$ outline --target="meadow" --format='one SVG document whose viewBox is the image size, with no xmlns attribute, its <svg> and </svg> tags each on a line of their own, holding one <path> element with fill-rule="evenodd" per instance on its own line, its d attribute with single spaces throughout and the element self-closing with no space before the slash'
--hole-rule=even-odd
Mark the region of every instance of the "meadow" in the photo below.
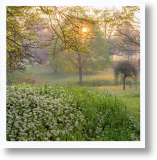
<svg viewBox="0 0 157 160">
<path fill-rule="evenodd" d="M 135 85 L 135 82 L 128 80 L 126 90 L 122 90 L 121 81 L 116 87 L 114 78 L 113 69 L 111 68 L 106 71 L 102 72 L 83 74 L 83 82 L 80 86 L 78 82 L 78 74 L 53 74 L 51 69 L 49 66 L 41 67 L 35 66 L 33 69 L 31 66 L 27 66 L 27 72 L 23 73 L 16 71 L 8 78 L 7 95 L 7 140 L 10 141 L 81 141 L 129 141 L 140 140 L 140 99 L 139 80 Z M 12 84 L 8 81 L 12 78 Z"/>
</svg>

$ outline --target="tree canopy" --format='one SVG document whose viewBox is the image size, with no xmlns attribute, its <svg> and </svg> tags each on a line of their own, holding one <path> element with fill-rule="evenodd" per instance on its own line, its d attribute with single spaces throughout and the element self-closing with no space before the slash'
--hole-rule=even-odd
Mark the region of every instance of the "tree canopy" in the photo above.
<svg viewBox="0 0 157 160">
<path fill-rule="evenodd" d="M 20 6 L 22 7 L 12 6 L 8 6 L 7 9 L 7 37 L 6 35 L 7 41 L 7 66 L 12 70 L 18 70 L 16 69 L 24 70 L 24 60 L 27 59 L 31 62 L 36 62 L 41 63 L 41 59 L 37 56 L 33 54 L 33 50 L 40 47 L 45 46 L 51 45 L 53 43 L 54 48 L 53 49 L 53 54 L 54 54 L 63 50 L 72 50 L 76 51 L 87 52 L 87 47 L 78 44 L 78 38 L 81 39 L 83 35 L 82 30 L 83 26 L 86 26 L 88 29 L 88 24 L 96 23 L 91 19 L 86 16 L 83 7 L 57 7 L 53 6 L 29 7 Z M 38 33 L 44 33 L 45 29 L 50 34 L 44 34 L 45 38 L 44 43 L 41 38 L 43 35 Z M 93 33 L 90 29 L 86 35 L 86 38 L 93 36 Z M 56 49 L 57 44 L 60 39 L 61 45 Z"/>
<path fill-rule="evenodd" d="M 115 68 L 115 70 L 114 70 L 116 78 L 118 78 L 118 77 L 121 73 L 123 76 L 123 90 L 125 90 L 125 79 L 128 77 L 130 77 L 134 80 L 136 80 L 137 76 L 137 70 L 135 66 L 135 65 L 128 61 L 121 61 L 123 62 L 119 62 Z"/>
<path fill-rule="evenodd" d="M 38 23 L 42 23 L 42 19 L 39 16 L 39 14 L 33 12 L 34 7 L 20 7 L 11 6 L 7 7 L 7 21 L 6 19 L 7 27 L 6 39 L 7 41 L 7 65 L 8 69 L 15 70 L 17 69 L 24 70 L 25 66 L 24 65 L 25 59 L 27 59 L 31 62 L 36 62 L 41 63 L 41 59 L 39 59 L 39 57 L 32 54 L 32 51 L 37 48 L 41 45 L 41 42 L 39 41 L 40 35 L 38 35 Z"/>
<path fill-rule="evenodd" d="M 106 42 L 109 44 L 109 51 L 115 49 L 114 45 L 109 41 L 114 39 L 115 33 L 121 34 L 121 37 L 125 37 L 131 43 L 139 45 L 139 39 L 134 39 L 134 36 L 130 37 L 127 36 L 120 27 L 125 24 L 135 23 L 135 12 L 139 10 L 139 7 L 133 7 L 124 6 L 120 12 L 114 8 L 111 10 L 105 8 L 101 10 L 97 10 L 92 7 L 84 6 L 34 6 L 7 6 L 7 31 L 6 35 L 7 43 L 7 70 L 25 70 L 25 61 L 27 60 L 31 63 L 35 62 L 42 63 L 42 59 L 38 55 L 37 49 L 49 46 L 53 46 L 50 53 L 54 55 L 62 51 L 71 52 L 88 53 L 93 52 L 93 59 L 98 60 L 101 65 L 100 60 L 102 60 L 104 55 L 99 55 L 102 53 L 106 53 L 107 46 Z M 98 24 L 100 33 L 99 33 L 93 28 Z M 96 42 L 92 41 L 97 39 L 101 44 L 97 48 Z M 98 54 L 94 54 L 95 49 Z M 100 40 L 103 38 L 107 41 Z M 102 48 L 104 44 L 106 47 Z M 106 60 L 110 58 L 105 57 Z M 121 51 L 117 48 L 118 52 Z"/>
<path fill-rule="evenodd" d="M 139 30 L 140 26 L 140 22 L 138 18 L 134 15 L 140 11 L 140 8 L 137 6 L 122 6 L 122 8 L 123 9 L 119 10 L 114 7 L 111 9 L 110 10 L 107 8 L 100 10 L 96 10 L 99 14 L 101 16 L 98 16 L 100 26 L 103 28 L 105 35 L 105 37 L 107 41 L 110 45 L 109 49 L 109 53 L 110 55 L 114 55 L 118 54 L 123 53 L 127 55 L 131 55 L 137 53 L 139 53 L 140 49 L 140 32 Z"/>
</svg>

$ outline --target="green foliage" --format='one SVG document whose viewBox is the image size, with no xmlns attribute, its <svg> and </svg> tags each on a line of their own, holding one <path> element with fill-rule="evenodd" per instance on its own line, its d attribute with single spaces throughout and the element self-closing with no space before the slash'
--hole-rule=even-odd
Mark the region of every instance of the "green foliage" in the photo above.
<svg viewBox="0 0 157 160">
<path fill-rule="evenodd" d="M 115 81 L 114 80 L 110 80 L 102 79 L 101 80 L 97 79 L 93 79 L 89 80 L 86 80 L 81 83 L 82 84 L 77 83 L 73 83 L 80 86 L 83 86 L 94 87 L 101 86 L 114 86 L 115 85 Z"/>
<path fill-rule="evenodd" d="M 118 99 L 122 101 L 122 102 L 126 104 L 128 112 L 130 112 L 132 116 L 132 119 L 134 119 L 134 121 L 137 125 L 140 131 L 140 95 L 139 91 L 132 91 L 134 92 L 128 91 L 127 93 L 123 93 L 117 94 Z"/>
<path fill-rule="evenodd" d="M 137 73 L 138 73 L 136 68 L 134 64 L 128 61 L 121 61 L 123 62 L 119 62 L 115 68 L 114 73 L 115 71 L 116 81 L 117 83 L 117 79 L 120 73 L 123 77 L 123 90 L 125 90 L 125 79 L 128 77 L 130 77 L 136 81 L 137 81 Z"/>
<path fill-rule="evenodd" d="M 101 11 L 95 11 L 93 7 L 67 6 L 62 6 L 58 7 L 54 6 L 16 6 L 8 6 L 7 9 L 7 49 L 7 71 L 9 72 L 12 70 L 24 70 L 27 59 L 31 63 L 36 62 L 41 63 L 41 59 L 37 56 L 36 49 L 45 46 L 52 46 L 51 51 L 53 55 L 64 50 L 67 52 L 73 51 L 83 53 L 87 53 L 94 52 L 91 54 L 86 54 L 83 59 L 83 64 L 86 60 L 90 66 L 94 66 L 92 70 L 105 68 L 107 63 L 109 63 L 110 59 L 107 53 L 108 46 L 104 39 L 107 36 L 100 33 L 96 34 L 99 27 L 102 28 L 102 24 L 109 24 L 109 27 L 129 23 L 133 20 L 136 11 L 140 9 L 137 7 L 132 7 L 124 6 L 122 12 L 116 11 L 109 11 L 105 9 Z M 86 28 L 87 32 L 83 32 L 82 28 Z M 87 64 L 82 67 L 87 69 Z M 94 14 L 89 14 L 92 10 Z M 94 41 L 90 39 L 96 39 Z M 102 23 L 102 18 L 104 20 Z M 96 27 L 94 26 L 99 25 Z"/>
<path fill-rule="evenodd" d="M 106 69 L 111 63 L 111 58 L 107 52 L 108 50 L 108 45 L 104 37 L 104 35 L 100 30 L 98 26 L 94 25 L 92 28 L 92 29 L 96 34 L 95 38 L 93 39 L 87 39 L 85 36 L 84 44 L 85 42 L 87 46 L 89 46 L 90 53 L 82 52 L 69 52 L 69 53 L 64 55 L 65 64 L 65 68 L 70 72 L 78 72 L 80 67 L 81 67 L 84 72 L 86 72 L 89 70 L 95 71 L 102 70 Z"/>
<path fill-rule="evenodd" d="M 122 8 L 123 9 L 119 10 L 115 7 L 112 7 L 112 9 L 107 9 L 109 8 L 105 7 L 101 10 L 97 10 L 97 11 L 99 14 L 99 23 L 100 25 L 103 29 L 105 33 L 105 37 L 110 45 L 109 50 L 109 54 L 112 55 L 118 54 L 120 53 L 124 53 L 127 55 L 131 55 L 136 53 L 139 52 L 140 38 L 140 19 L 138 19 L 135 14 L 140 12 L 140 10 L 139 6 L 122 6 Z M 126 28 L 130 30 L 130 32 L 127 30 L 126 32 Z M 129 47 L 128 45 L 129 43 Z"/>
<path fill-rule="evenodd" d="M 82 45 L 82 42 L 85 36 L 89 38 L 94 37 L 94 33 L 91 29 L 91 24 L 95 23 L 92 17 L 88 17 L 86 13 L 90 11 L 89 10 L 85 9 L 89 7 L 72 6 L 57 7 L 55 6 L 46 6 L 48 7 L 42 6 L 44 7 L 40 7 L 42 13 L 47 17 L 48 21 L 48 28 L 51 33 L 52 34 L 48 37 L 52 40 L 50 44 L 53 44 L 53 54 L 66 50 L 67 52 L 71 51 L 88 52 L 89 50 L 87 46 L 86 45 Z M 84 27 L 88 28 L 88 33 L 83 33 L 82 28 Z M 58 48 L 57 45 L 61 43 L 61 44 Z"/>
<path fill-rule="evenodd" d="M 53 52 L 54 46 L 52 45 L 50 46 L 49 46 L 47 50 L 49 55 L 49 57 L 50 65 L 55 74 L 59 72 L 57 71 L 63 71 L 64 69 L 64 54 L 63 56 L 64 53 L 63 52 L 59 52 L 55 54 L 53 54 Z M 58 46 L 57 44 L 56 48 Z"/>
<path fill-rule="evenodd" d="M 7 31 L 6 35 L 7 43 L 7 71 L 14 70 L 24 70 L 25 68 L 26 62 L 23 60 L 25 59 L 29 60 L 31 62 L 39 62 L 40 64 L 41 60 L 38 57 L 34 55 L 32 51 L 40 45 L 39 38 L 39 34 L 37 37 L 37 31 L 36 33 L 37 26 L 40 22 L 41 24 L 41 19 L 37 13 L 31 11 L 34 10 L 35 12 L 35 7 L 26 7 L 20 6 L 22 7 L 12 6 L 8 6 L 7 9 L 7 21 L 6 19 L 7 27 Z"/>
<path fill-rule="evenodd" d="M 116 7 L 111 8 L 113 9 L 108 9 L 107 7 L 101 10 L 96 10 L 99 14 L 100 15 L 99 18 L 100 21 L 104 28 L 104 24 L 107 24 L 107 27 L 111 27 L 118 26 L 125 24 L 131 24 L 132 22 L 137 23 L 134 18 L 135 18 L 135 13 L 140 11 L 140 7 L 138 6 L 122 6 L 122 10 L 121 11 L 117 9 L 116 8 Z"/>
<path fill-rule="evenodd" d="M 120 75 L 118 74 L 122 74 L 125 78 L 127 77 L 131 77 L 132 79 L 136 79 L 137 77 L 137 70 L 135 66 L 135 65 L 128 61 L 123 61 L 119 62 L 115 68 L 114 73 L 115 71 L 115 76 L 117 77 Z"/>
<path fill-rule="evenodd" d="M 140 93 L 133 93 L 131 94 L 127 94 L 123 97 L 132 97 L 137 98 L 135 97 L 140 98 Z"/>
<path fill-rule="evenodd" d="M 93 31 L 94 29 L 96 33 L 97 32 L 95 39 L 90 40 L 89 44 L 91 47 L 90 46 L 91 53 L 89 62 L 87 66 L 89 66 L 90 69 L 91 67 L 94 71 L 99 70 L 103 70 L 107 68 L 111 63 L 111 58 L 109 54 L 108 53 L 109 46 L 105 39 L 104 34 L 100 29 L 99 26 L 95 25 L 94 27 L 93 25 Z"/>
<path fill-rule="evenodd" d="M 104 92 L 100 93 L 97 89 L 82 88 L 74 86 L 69 86 L 63 87 L 58 85 L 54 86 L 48 86 L 46 85 L 43 87 L 38 86 L 34 87 L 24 84 L 19 85 L 13 85 L 7 87 L 7 129 L 7 141 L 75 141 L 133 141 L 136 139 L 140 140 L 140 132 L 139 127 L 131 116 L 127 111 L 125 104 L 120 101 L 116 97 Z"/>
</svg>

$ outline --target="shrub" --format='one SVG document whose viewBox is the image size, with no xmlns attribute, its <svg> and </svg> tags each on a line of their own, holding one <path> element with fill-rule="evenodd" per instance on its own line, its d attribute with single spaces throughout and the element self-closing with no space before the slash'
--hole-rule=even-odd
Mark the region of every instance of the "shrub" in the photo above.
<svg viewBox="0 0 157 160">
<path fill-rule="evenodd" d="M 123 75 L 123 90 L 125 90 L 125 79 L 128 77 L 130 77 L 135 80 L 137 79 L 137 70 L 135 66 L 131 62 L 127 61 L 122 61 L 118 63 L 114 70 L 116 78 L 117 79 L 120 73 L 121 74 Z"/>
<path fill-rule="evenodd" d="M 59 84 L 54 86 L 48 86 L 40 87 L 38 86 L 32 87 L 26 84 L 18 85 L 7 86 L 7 105 L 6 103 L 7 111 L 7 140 L 10 141 L 78 141 L 112 141 L 110 140 L 118 141 L 122 140 L 124 141 L 128 140 L 130 141 L 137 137 L 139 138 L 139 130 L 127 112 L 125 104 L 121 103 L 117 98 L 109 94 L 105 93 L 100 94 L 98 90 L 91 90 L 86 88 L 69 86 L 65 87 L 59 86 Z"/>
</svg>

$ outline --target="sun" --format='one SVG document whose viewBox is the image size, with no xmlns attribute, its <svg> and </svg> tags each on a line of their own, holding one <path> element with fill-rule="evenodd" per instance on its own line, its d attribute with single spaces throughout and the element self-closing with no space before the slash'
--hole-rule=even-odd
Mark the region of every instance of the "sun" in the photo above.
<svg viewBox="0 0 157 160">
<path fill-rule="evenodd" d="M 84 32 L 87 32 L 87 28 L 82 28 L 83 33 Z"/>
</svg>

